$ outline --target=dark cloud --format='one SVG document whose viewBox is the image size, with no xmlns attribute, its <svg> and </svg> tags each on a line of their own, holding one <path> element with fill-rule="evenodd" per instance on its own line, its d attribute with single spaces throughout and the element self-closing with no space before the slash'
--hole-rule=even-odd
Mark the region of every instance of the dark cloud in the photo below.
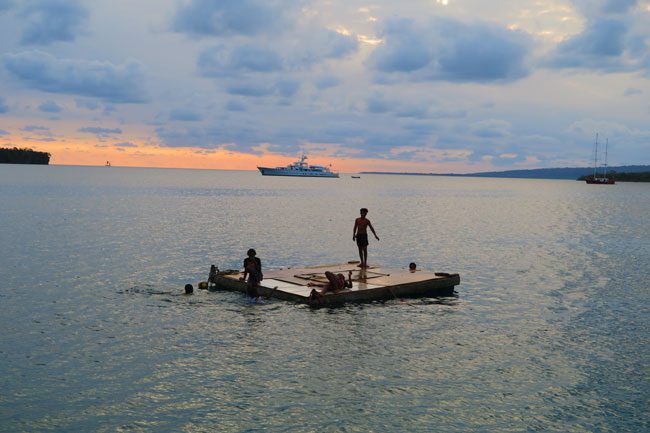
<svg viewBox="0 0 650 433">
<path fill-rule="evenodd" d="M 318 89 L 323 90 L 334 87 L 338 86 L 341 82 L 339 78 L 333 75 L 325 75 L 317 78 L 314 82 L 314 84 Z"/>
<path fill-rule="evenodd" d="M 233 100 L 229 100 L 225 107 L 227 111 L 240 112 L 246 111 L 247 108 L 246 105 L 239 101 Z"/>
<path fill-rule="evenodd" d="M 258 97 L 279 96 L 285 98 L 289 98 L 295 95 L 300 90 L 301 84 L 299 81 L 288 79 L 283 79 L 273 83 L 252 81 L 239 82 L 233 83 L 227 86 L 226 90 L 228 94 L 248 97 Z"/>
<path fill-rule="evenodd" d="M 282 70 L 282 58 L 277 53 L 270 49 L 250 44 L 235 47 L 231 54 L 230 66 L 232 69 L 256 72 L 270 72 Z"/>
<path fill-rule="evenodd" d="M 171 110 L 170 114 L 169 119 L 173 121 L 201 121 L 202 117 L 200 114 L 193 110 L 186 108 L 178 108 Z"/>
<path fill-rule="evenodd" d="M 240 124 L 234 122 L 225 127 L 198 127 L 176 128 L 162 127 L 155 129 L 160 141 L 160 145 L 167 147 L 192 147 L 204 149 L 228 148 L 235 145 L 238 151 L 253 152 L 253 148 L 261 143 L 269 143 L 271 137 L 286 146 L 298 145 L 299 141 L 291 132 L 276 133 L 266 130 L 263 125 L 252 125 L 248 122 Z"/>
<path fill-rule="evenodd" d="M 273 95 L 276 92 L 273 86 L 263 84 L 259 84 L 255 82 L 247 82 L 245 83 L 236 83 L 228 86 L 226 90 L 229 94 L 242 96 L 253 97 L 260 97 Z"/>
<path fill-rule="evenodd" d="M 527 76 L 530 72 L 525 62 L 533 44 L 532 38 L 522 31 L 510 30 L 485 23 L 468 24 L 448 18 L 433 18 L 423 25 L 410 20 L 396 20 L 388 22 L 381 33 L 384 43 L 374 50 L 369 59 L 369 65 L 381 74 L 401 74 L 415 80 L 442 80 L 456 82 L 498 82 L 513 81 Z M 386 79 L 379 76 L 379 80 Z"/>
<path fill-rule="evenodd" d="M 395 113 L 398 117 L 411 118 L 423 118 L 427 117 L 428 112 L 428 108 L 424 105 L 412 104 L 408 104 L 410 105 L 405 105 L 398 107 Z"/>
<path fill-rule="evenodd" d="M 0 136 L 10 135 L 10 133 L 6 131 L 2 130 L 0 130 Z"/>
<path fill-rule="evenodd" d="M 624 69 L 624 64 L 616 59 L 623 54 L 625 47 L 624 40 L 627 30 L 625 23 L 619 20 L 607 18 L 600 18 L 588 25 L 584 32 L 560 44 L 547 62 L 549 66 L 557 68 L 573 68 L 582 67 L 603 69 L 612 71 Z"/>
<path fill-rule="evenodd" d="M 471 125 L 470 128 L 471 133 L 475 136 L 483 138 L 503 138 L 511 135 L 510 131 L 511 127 L 511 123 L 501 120 L 491 119 L 489 120 L 480 121 Z"/>
<path fill-rule="evenodd" d="M 606 0 L 601 10 L 605 13 L 627 13 L 631 9 L 637 5 L 638 0 Z"/>
<path fill-rule="evenodd" d="M 376 93 L 372 95 L 366 99 L 366 108 L 367 112 L 376 114 L 381 113 L 385 113 L 391 111 L 391 110 L 395 104 L 385 98 L 383 94 Z"/>
<path fill-rule="evenodd" d="M 286 2 L 279 0 L 191 0 L 177 10 L 172 23 L 173 30 L 197 37 L 212 36 L 229 36 L 244 35 L 251 36 L 281 31 L 290 25 L 290 13 L 300 7 L 302 2 L 298 1 L 292 2 Z"/>
<path fill-rule="evenodd" d="M 200 75 L 208 77 L 235 76 L 242 72 L 271 72 L 283 70 L 283 61 L 282 57 L 271 49 L 251 44 L 246 44 L 230 49 L 223 45 L 220 45 L 203 51 L 199 56 L 197 64 Z"/>
<path fill-rule="evenodd" d="M 88 11 L 76 0 L 30 0 L 19 13 L 19 17 L 24 20 L 25 28 L 21 40 L 22 44 L 33 44 L 46 45 L 56 41 L 73 41 L 76 37 L 78 32 L 83 29 L 88 17 Z"/>
<path fill-rule="evenodd" d="M 329 59 L 341 58 L 358 50 L 358 43 L 355 37 L 351 35 L 345 35 L 326 29 L 313 29 L 306 35 L 297 36 L 290 42 L 285 41 L 277 45 L 282 49 L 277 49 L 268 44 L 237 43 L 230 45 L 222 44 L 203 50 L 200 54 L 197 61 L 197 68 L 200 74 L 205 77 L 239 77 L 243 74 L 266 74 L 282 72 L 288 73 L 292 71 L 309 69 L 313 66 Z"/>
<path fill-rule="evenodd" d="M 115 128 L 91 127 L 83 127 L 78 129 L 79 132 L 85 133 L 89 133 L 104 137 L 113 134 L 122 134 L 123 131 L 119 128 Z"/>
<path fill-rule="evenodd" d="M 92 111 L 97 110 L 100 106 L 99 102 L 95 101 L 96 100 L 82 99 L 75 99 L 75 103 L 77 108 L 84 108 Z"/>
<path fill-rule="evenodd" d="M 13 0 L 0 0 L 0 12 L 1 12 L 8 9 L 12 7 L 14 3 Z"/>
<path fill-rule="evenodd" d="M 322 62 L 327 59 L 337 59 L 345 57 L 357 51 L 359 46 L 356 36 L 351 34 L 344 34 L 324 28 L 310 29 L 308 33 L 299 35 L 297 43 L 291 45 L 295 45 L 292 51 L 287 54 L 289 64 L 292 68 L 303 69 Z"/>
<path fill-rule="evenodd" d="M 9 111 L 9 107 L 5 102 L 3 97 L 0 97 L 0 114 L 5 113 L 6 113 Z"/>
<path fill-rule="evenodd" d="M 244 141 L 240 139 L 234 139 L 232 133 L 232 128 L 223 129 L 215 128 L 201 128 L 197 127 L 181 128 L 169 128 L 161 127 L 156 129 L 156 132 L 161 141 L 161 145 L 167 147 L 192 147 L 213 149 L 221 146 L 225 143 L 229 143 L 236 142 L 240 145 L 244 145 Z"/>
<path fill-rule="evenodd" d="M 20 129 L 23 131 L 29 132 L 42 131 L 50 131 L 50 128 L 48 127 L 36 125 L 27 125 Z"/>
<path fill-rule="evenodd" d="M 118 143 L 114 143 L 113 146 L 115 147 L 119 147 L 126 148 L 124 147 L 133 148 L 138 147 L 137 145 L 130 142 L 120 142 Z"/>
<path fill-rule="evenodd" d="M 275 88 L 278 94 L 283 97 L 289 98 L 295 95 L 300 89 L 301 85 L 299 81 L 286 79 L 285 80 L 281 80 L 277 82 Z"/>
<path fill-rule="evenodd" d="M 66 59 L 59 59 L 48 53 L 35 50 L 11 54 L 7 54 L 3 56 L 6 69 L 15 77 L 25 82 L 33 88 L 47 92 L 73 94 L 84 96 L 98 97 L 110 102 L 123 103 L 140 103 L 146 101 L 144 86 L 144 76 L 141 66 L 137 63 L 133 62 L 117 66 L 107 62 Z"/>
<path fill-rule="evenodd" d="M 62 111 L 63 110 L 61 106 L 60 106 L 55 102 L 51 101 L 48 101 L 41 103 L 38 108 L 40 111 L 50 113 L 57 113 Z"/>
<path fill-rule="evenodd" d="M 639 95 L 643 93 L 643 90 L 636 88 L 626 88 L 624 92 L 624 96 L 628 96 Z"/>
<path fill-rule="evenodd" d="M 601 3 L 601 7 L 594 8 L 593 2 L 582 0 L 572 0 L 585 16 L 587 21 L 582 32 L 559 44 L 553 52 L 541 61 L 542 66 L 560 69 L 564 68 L 583 69 L 607 73 L 642 71 L 646 76 L 650 76 L 650 44 L 650 28 L 647 23 L 647 14 L 641 11 L 637 14 L 634 10 L 639 2 L 635 0 L 607 0 Z"/>
</svg>

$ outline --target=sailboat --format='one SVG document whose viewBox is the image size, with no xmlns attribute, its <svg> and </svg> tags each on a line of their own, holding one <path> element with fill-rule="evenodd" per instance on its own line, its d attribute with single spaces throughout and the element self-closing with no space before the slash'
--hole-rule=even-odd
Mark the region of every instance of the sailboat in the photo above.
<svg viewBox="0 0 650 433">
<path fill-rule="evenodd" d="M 608 139 L 606 139 L 605 156 L 603 167 L 603 174 L 601 175 L 598 174 L 598 133 L 596 133 L 595 147 L 594 156 L 594 174 L 586 176 L 584 181 L 588 184 L 601 184 L 608 185 L 615 184 L 615 181 L 613 177 L 607 177 L 607 163 L 608 143 Z"/>
</svg>

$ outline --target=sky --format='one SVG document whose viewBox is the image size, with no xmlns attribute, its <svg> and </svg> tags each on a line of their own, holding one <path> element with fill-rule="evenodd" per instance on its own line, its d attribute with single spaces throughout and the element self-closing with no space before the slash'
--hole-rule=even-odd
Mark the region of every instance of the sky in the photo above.
<svg viewBox="0 0 650 433">
<path fill-rule="evenodd" d="M 592 165 L 596 132 L 601 146 L 608 143 L 608 165 L 650 164 L 650 0 L 146 0 L 0 0 L 0 147 L 25 147 L 52 153 L 52 164 L 124 166 L 254 170 L 256 166 L 286 165 L 306 153 L 311 163 L 326 165 L 343 172 L 388 171 L 455 173 Z"/>
</svg>

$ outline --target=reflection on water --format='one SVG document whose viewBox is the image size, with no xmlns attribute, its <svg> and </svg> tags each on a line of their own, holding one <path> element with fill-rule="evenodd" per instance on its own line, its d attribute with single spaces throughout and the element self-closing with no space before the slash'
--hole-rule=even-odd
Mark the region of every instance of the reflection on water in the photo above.
<svg viewBox="0 0 650 433">
<path fill-rule="evenodd" d="M 588 186 L 580 182 L 365 175 L 361 180 L 266 178 L 250 172 L 64 167 L 0 166 L 0 307 L 1 431 L 248 431 L 265 428 L 271 431 L 643 431 L 647 426 L 647 348 L 650 236 L 646 219 L 650 194 L 646 185 Z M 331 263 L 357 259 L 351 230 L 359 208 L 365 206 L 381 240 L 369 245 L 369 262 L 404 268 L 413 260 L 424 269 L 462 274 L 456 298 L 398 300 L 317 310 L 273 300 L 251 305 L 240 294 L 197 291 L 191 296 L 182 295 L 183 285 L 206 279 L 210 264 L 238 269 L 248 248 L 255 247 L 266 268 Z"/>
</svg>

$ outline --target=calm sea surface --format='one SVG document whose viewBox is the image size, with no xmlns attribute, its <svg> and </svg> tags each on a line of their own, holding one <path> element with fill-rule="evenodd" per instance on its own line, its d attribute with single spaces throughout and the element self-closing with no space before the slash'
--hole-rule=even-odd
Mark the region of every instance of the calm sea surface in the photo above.
<svg viewBox="0 0 650 433">
<path fill-rule="evenodd" d="M 591 185 L 570 181 L 362 175 L 361 179 L 300 179 L 264 177 L 254 172 L 0 165 L 0 431 L 113 431 L 452 432 L 648 432 L 650 408 L 650 184 Z M 318 310 L 274 300 L 261 305 L 249 304 L 241 294 L 198 291 L 192 296 L 181 296 L 183 285 L 206 280 L 210 265 L 238 269 L 248 248 L 255 247 L 266 268 L 334 263 L 358 259 L 351 228 L 360 207 L 366 207 L 381 240 L 369 245 L 369 263 L 403 267 L 413 260 L 424 269 L 461 273 L 456 298 L 395 301 Z"/>
</svg>

